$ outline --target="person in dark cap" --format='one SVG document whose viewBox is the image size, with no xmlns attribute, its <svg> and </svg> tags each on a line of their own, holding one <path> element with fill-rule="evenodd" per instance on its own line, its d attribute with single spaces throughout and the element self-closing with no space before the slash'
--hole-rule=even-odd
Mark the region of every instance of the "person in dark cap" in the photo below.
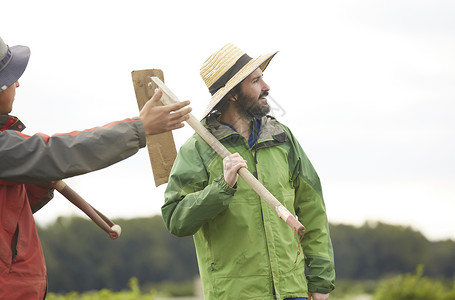
<svg viewBox="0 0 455 300">
<path fill-rule="evenodd" d="M 10 115 L 20 79 L 27 66 L 31 50 L 25 46 L 7 46 L 0 36 L 0 224 L 0 299 L 19 300 L 44 299 L 47 291 L 46 265 L 34 221 L 33 214 L 53 197 L 53 181 L 101 169 L 129 157 L 146 145 L 146 135 L 156 134 L 183 127 L 183 121 L 188 119 L 191 108 L 187 106 L 189 101 L 167 106 L 156 106 L 163 92 L 158 91 L 140 112 L 139 117 L 130 118 L 92 129 L 50 136 L 42 134 L 26 135 L 20 132 L 26 127 L 18 118 Z"/>
<path fill-rule="evenodd" d="M 270 87 L 264 80 L 263 72 L 277 52 L 273 52 L 253 58 L 232 44 L 227 44 L 208 58 L 202 66 L 200 73 L 212 97 L 203 115 L 202 124 L 233 154 L 223 159 L 198 135 L 194 135 L 181 147 L 172 169 L 165 195 L 165 202 L 162 208 L 162 215 L 168 231 L 178 236 L 193 235 L 205 300 L 244 300 L 255 299 L 268 300 L 299 299 L 326 300 L 334 288 L 335 272 L 333 251 L 321 185 L 318 175 L 290 129 L 268 114 L 270 110 L 268 95 Z M 306 233 L 300 241 L 293 230 L 277 216 L 276 212 L 242 179 L 238 179 L 237 171 L 241 168 L 247 168 L 306 228 Z"/>
</svg>

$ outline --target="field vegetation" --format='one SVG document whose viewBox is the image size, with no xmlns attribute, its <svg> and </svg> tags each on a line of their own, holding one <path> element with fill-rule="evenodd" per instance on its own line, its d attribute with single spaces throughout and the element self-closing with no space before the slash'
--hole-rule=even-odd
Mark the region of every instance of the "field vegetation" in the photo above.
<svg viewBox="0 0 455 300">
<path fill-rule="evenodd" d="M 122 236 L 116 240 L 110 240 L 108 236 L 89 220 L 77 217 L 61 218 L 49 226 L 38 228 L 48 267 L 50 300 L 96 300 L 100 299 L 121 300 L 127 299 L 150 300 L 159 300 L 174 297 L 194 297 L 199 294 L 193 284 L 198 277 L 198 270 L 192 237 L 178 238 L 168 233 L 160 216 L 147 218 L 125 219 L 116 220 L 122 227 Z M 331 234 L 334 247 L 337 277 L 336 288 L 329 299 L 336 300 L 381 300 L 385 299 L 398 300 L 404 299 L 415 300 L 425 299 L 432 300 L 455 300 L 455 242 L 451 240 L 437 241 L 429 241 L 420 233 L 411 228 L 380 223 L 366 223 L 361 227 L 339 224 L 331 224 Z"/>
</svg>

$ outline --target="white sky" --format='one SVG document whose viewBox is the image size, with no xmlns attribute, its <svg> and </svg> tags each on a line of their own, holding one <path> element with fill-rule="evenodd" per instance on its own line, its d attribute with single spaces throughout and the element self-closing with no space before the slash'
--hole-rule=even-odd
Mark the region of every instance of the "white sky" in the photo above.
<svg viewBox="0 0 455 300">
<path fill-rule="evenodd" d="M 22 44 L 30 46 L 32 53 L 28 68 L 21 79 L 13 111 L 27 126 L 26 133 L 44 132 L 48 134 L 86 129 L 138 114 L 130 71 L 153 68 L 163 68 L 167 85 L 182 99 L 191 99 L 194 116 L 200 117 L 210 95 L 199 75 L 199 68 L 208 56 L 228 42 L 234 43 L 252 56 L 275 50 L 280 50 L 264 74 L 275 103 L 274 116 L 291 128 L 320 175 L 330 222 L 360 225 L 369 220 L 412 226 L 431 239 L 455 238 L 455 54 L 455 1 L 356 0 L 336 1 L 106 1 L 87 1 L 15 0 L 0 16 L 1 37 L 10 45 Z M 136 156 L 105 169 L 65 181 L 109 218 L 159 215 L 165 186 L 155 187 L 147 151 L 144 147 Z M 54 221 L 60 215 L 81 215 L 80 211 L 59 195 L 36 215 L 37 223 L 44 225 Z M 173 133 L 178 148 L 193 133 L 188 127 Z"/>
</svg>

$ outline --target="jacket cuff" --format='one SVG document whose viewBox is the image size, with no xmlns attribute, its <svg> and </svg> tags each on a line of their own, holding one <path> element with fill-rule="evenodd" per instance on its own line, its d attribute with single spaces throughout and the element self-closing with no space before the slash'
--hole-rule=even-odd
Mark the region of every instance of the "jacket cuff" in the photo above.
<svg viewBox="0 0 455 300">
<path fill-rule="evenodd" d="M 312 293 L 314 293 L 329 294 L 332 290 L 333 292 L 334 286 L 330 289 L 318 287 L 316 285 L 309 283 L 308 284 L 308 291 Z"/>
<path fill-rule="evenodd" d="M 141 119 L 138 117 L 134 117 L 133 119 L 136 126 L 138 130 L 137 129 L 139 140 L 139 148 L 142 148 L 146 146 L 146 136 L 144 126 Z"/>
<path fill-rule="evenodd" d="M 237 189 L 237 184 L 234 185 L 234 187 L 231 187 L 225 182 L 224 177 L 225 176 L 221 175 L 220 176 L 214 179 L 214 181 L 219 187 L 221 191 L 233 196 L 235 193 Z"/>
</svg>

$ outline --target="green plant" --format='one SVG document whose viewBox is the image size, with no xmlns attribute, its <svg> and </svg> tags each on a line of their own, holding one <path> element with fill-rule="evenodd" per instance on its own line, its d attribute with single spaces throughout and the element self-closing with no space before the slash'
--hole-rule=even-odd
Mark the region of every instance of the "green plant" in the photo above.
<svg viewBox="0 0 455 300">
<path fill-rule="evenodd" d="M 128 284 L 129 290 L 125 291 L 118 292 L 114 292 L 107 289 L 103 289 L 98 291 L 85 292 L 80 294 L 76 292 L 71 292 L 64 295 L 58 295 L 50 292 L 46 299 L 51 300 L 155 300 L 155 292 L 153 291 L 146 293 L 142 293 L 139 286 L 137 278 L 131 278 Z"/>
<path fill-rule="evenodd" d="M 417 268 L 415 273 L 401 275 L 388 279 L 382 280 L 379 285 L 374 294 L 374 300 L 388 300 L 390 299 L 397 300 L 455 300 L 455 284 L 451 289 L 443 282 L 423 276 L 423 266 L 419 265 Z"/>
</svg>

